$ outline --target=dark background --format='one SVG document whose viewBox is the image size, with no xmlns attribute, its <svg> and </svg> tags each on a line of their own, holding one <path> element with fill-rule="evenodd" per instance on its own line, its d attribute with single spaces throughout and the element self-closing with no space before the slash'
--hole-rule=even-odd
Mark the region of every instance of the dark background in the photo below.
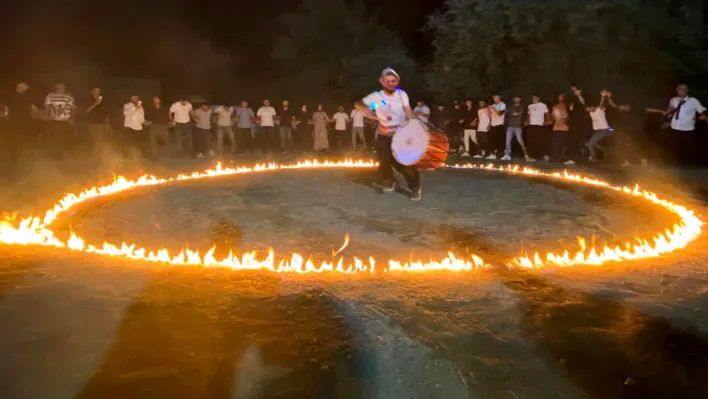
<svg viewBox="0 0 708 399">
<path fill-rule="evenodd" d="M 275 19 L 280 13 L 296 11 L 300 2 L 293 0 L 245 1 L 241 0 L 213 0 L 208 2 L 192 0 L 154 0 L 144 1 L 77 0 L 55 1 L 30 0 L 19 2 L 7 2 L 0 16 L 0 30 L 3 46 L 0 74 L 3 86 L 9 88 L 18 80 L 32 80 L 33 76 L 79 65 L 88 65 L 99 68 L 107 75 L 161 80 L 163 95 L 170 96 L 197 89 L 223 97 L 223 92 L 255 94 L 257 85 L 276 78 L 273 63 L 269 56 L 275 36 L 283 31 Z M 421 30 L 429 14 L 442 5 L 443 0 L 380 1 L 364 0 L 370 13 L 377 13 L 380 20 L 403 39 L 412 56 L 424 62 L 431 57 L 430 37 Z"/>
</svg>

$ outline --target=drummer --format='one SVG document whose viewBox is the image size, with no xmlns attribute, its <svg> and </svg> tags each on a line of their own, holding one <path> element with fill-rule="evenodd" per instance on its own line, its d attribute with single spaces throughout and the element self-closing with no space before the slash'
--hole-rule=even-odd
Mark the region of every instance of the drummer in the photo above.
<svg viewBox="0 0 708 399">
<path fill-rule="evenodd" d="M 382 71 L 379 81 L 383 89 L 370 94 L 357 103 L 357 109 L 361 110 L 367 118 L 377 120 L 378 124 L 377 137 L 375 147 L 379 163 L 377 182 L 382 188 L 385 193 L 395 191 L 397 182 L 393 174 L 393 168 L 404 176 L 408 184 L 410 192 L 410 198 L 416 201 L 421 199 L 422 194 L 420 184 L 420 176 L 418 170 L 413 166 L 402 165 L 395 159 L 392 153 L 392 138 L 398 128 L 402 127 L 410 119 L 418 119 L 416 115 L 411 108 L 407 93 L 399 88 L 400 77 L 392 68 L 387 68 Z"/>
</svg>

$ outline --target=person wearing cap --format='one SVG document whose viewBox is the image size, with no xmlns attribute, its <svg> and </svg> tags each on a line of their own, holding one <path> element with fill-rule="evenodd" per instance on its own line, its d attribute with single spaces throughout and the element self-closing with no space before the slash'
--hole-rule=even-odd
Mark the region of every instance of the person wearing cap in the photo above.
<svg viewBox="0 0 708 399">
<path fill-rule="evenodd" d="M 400 164 L 391 153 L 392 138 L 397 128 L 403 126 L 408 119 L 417 119 L 416 115 L 410 106 L 409 98 L 406 92 L 398 87 L 401 77 L 391 68 L 385 68 L 382 73 L 379 80 L 383 90 L 372 92 L 355 105 L 367 118 L 378 121 L 378 134 L 375 146 L 376 152 L 379 159 L 378 178 L 378 184 L 382 187 L 384 192 L 393 192 L 396 188 L 396 181 L 393 174 L 393 168 L 404 176 L 408 184 L 412 200 L 420 200 L 422 196 L 420 184 L 420 175 L 415 167 Z"/>
</svg>

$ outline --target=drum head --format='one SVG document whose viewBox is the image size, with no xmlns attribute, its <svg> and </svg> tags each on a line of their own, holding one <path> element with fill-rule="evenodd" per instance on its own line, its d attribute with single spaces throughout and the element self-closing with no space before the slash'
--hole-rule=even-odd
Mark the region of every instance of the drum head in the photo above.
<svg viewBox="0 0 708 399">
<path fill-rule="evenodd" d="M 411 165 L 415 164 L 425 156 L 429 141 L 429 136 L 428 131 L 424 124 L 416 120 L 411 120 L 404 126 L 397 131 L 393 137 L 392 142 L 392 152 L 395 159 L 400 163 L 404 165 Z"/>
</svg>

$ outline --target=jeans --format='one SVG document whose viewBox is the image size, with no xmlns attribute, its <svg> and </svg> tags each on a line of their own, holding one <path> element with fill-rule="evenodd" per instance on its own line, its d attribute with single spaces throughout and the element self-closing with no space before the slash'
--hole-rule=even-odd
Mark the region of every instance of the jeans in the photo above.
<svg viewBox="0 0 708 399">
<path fill-rule="evenodd" d="M 392 141 L 392 137 L 379 134 L 376 140 L 376 154 L 379 159 L 378 176 L 378 182 L 389 187 L 394 182 L 393 168 L 404 176 L 411 190 L 416 190 L 420 188 L 420 176 L 418 170 L 413 166 L 408 166 L 400 164 L 393 155 L 391 147 Z"/>
<path fill-rule="evenodd" d="M 363 144 L 364 149 L 366 149 L 366 140 L 365 136 L 364 127 L 359 127 L 355 126 L 353 127 L 352 128 L 352 144 L 353 150 L 357 151 L 356 150 L 357 136 Z"/>
<path fill-rule="evenodd" d="M 191 123 L 176 123 L 174 127 L 175 141 L 178 156 L 183 156 L 187 154 L 191 155 L 193 151 L 193 140 L 192 127 Z"/>
<path fill-rule="evenodd" d="M 224 135 L 228 136 L 231 144 L 231 154 L 234 154 L 236 151 L 236 146 L 235 135 L 232 126 L 217 126 L 217 151 L 219 154 L 223 154 Z"/>
<path fill-rule="evenodd" d="M 605 148 L 598 144 L 603 140 L 603 139 L 612 135 L 612 132 L 607 129 L 602 129 L 598 130 L 595 130 L 587 144 L 591 156 L 593 160 L 597 160 L 597 151 L 598 149 L 605 152 Z"/>
<path fill-rule="evenodd" d="M 195 154 L 201 154 L 203 155 L 207 153 L 209 149 L 209 144 L 208 140 L 209 140 L 210 129 L 204 129 L 195 127 L 193 133 L 193 146 Z"/>
<path fill-rule="evenodd" d="M 255 138 L 256 146 L 260 148 L 264 152 L 268 151 L 274 147 L 275 137 L 276 130 L 274 126 L 260 126 L 257 130 Z"/>
<path fill-rule="evenodd" d="M 280 144 L 283 151 L 286 151 L 292 149 L 293 145 L 292 127 L 288 126 L 282 126 L 279 128 L 280 138 Z"/>
<path fill-rule="evenodd" d="M 154 124 L 149 127 L 149 137 L 152 157 L 157 158 L 160 156 L 170 148 L 169 137 L 169 130 L 168 125 L 162 124 Z M 159 151 L 159 141 L 162 141 L 163 145 L 163 152 Z"/>
<path fill-rule="evenodd" d="M 512 138 L 515 136 L 521 147 L 523 151 L 525 156 L 528 156 L 528 154 L 524 140 L 523 136 L 523 132 L 521 127 L 508 127 L 506 133 L 506 137 L 505 156 L 511 156 Z"/>
</svg>

